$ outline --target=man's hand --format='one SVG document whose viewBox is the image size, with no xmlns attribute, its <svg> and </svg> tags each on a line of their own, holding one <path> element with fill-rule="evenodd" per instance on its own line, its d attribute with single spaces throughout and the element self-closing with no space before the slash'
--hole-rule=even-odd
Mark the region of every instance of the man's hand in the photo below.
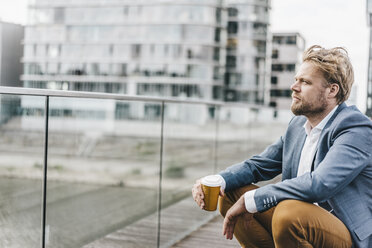
<svg viewBox="0 0 372 248">
<path fill-rule="evenodd" d="M 246 207 L 245 209 L 244 195 L 242 195 L 238 201 L 227 211 L 224 221 L 223 226 L 223 235 L 227 237 L 225 238 L 230 240 L 234 237 L 233 236 L 235 225 L 239 216 L 242 214 L 247 212 Z"/>
<path fill-rule="evenodd" d="M 204 200 L 204 193 L 203 193 L 200 181 L 200 179 L 196 181 L 192 188 L 192 195 L 194 200 L 201 209 L 203 209 L 205 205 Z"/>
<path fill-rule="evenodd" d="M 204 201 L 204 194 L 201 185 L 201 181 L 199 178 L 195 183 L 192 188 L 192 195 L 194 200 L 201 209 L 204 209 L 205 204 Z M 219 195 L 222 197 L 224 196 L 224 190 L 220 189 Z"/>
</svg>

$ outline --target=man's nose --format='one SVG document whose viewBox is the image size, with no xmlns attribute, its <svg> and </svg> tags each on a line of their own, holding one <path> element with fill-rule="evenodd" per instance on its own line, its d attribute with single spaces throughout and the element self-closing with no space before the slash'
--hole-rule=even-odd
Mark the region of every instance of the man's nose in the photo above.
<svg viewBox="0 0 372 248">
<path fill-rule="evenodd" d="M 299 92 L 300 90 L 299 84 L 298 81 L 296 81 L 290 86 L 292 87 L 290 87 L 292 91 L 294 91 Z"/>
</svg>

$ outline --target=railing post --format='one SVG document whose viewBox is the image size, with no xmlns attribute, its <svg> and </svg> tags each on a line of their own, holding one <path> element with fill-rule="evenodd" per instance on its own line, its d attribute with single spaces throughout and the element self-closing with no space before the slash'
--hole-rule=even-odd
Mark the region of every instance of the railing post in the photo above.
<svg viewBox="0 0 372 248">
<path fill-rule="evenodd" d="M 162 195 L 162 179 L 163 169 L 162 171 L 163 165 L 163 150 L 164 130 L 164 112 L 165 105 L 164 101 L 162 101 L 161 114 L 161 127 L 160 146 L 160 156 L 159 175 L 158 194 L 158 217 L 157 222 L 158 220 L 157 233 L 157 246 L 158 248 L 160 247 L 160 243 L 161 223 L 161 215 Z"/>
<path fill-rule="evenodd" d="M 216 121 L 215 134 L 214 151 L 214 169 L 213 173 L 216 174 L 218 169 L 218 138 L 219 132 L 220 114 L 220 107 L 216 105 L 215 106 L 215 113 Z"/>
<path fill-rule="evenodd" d="M 47 168 L 48 148 L 48 135 L 49 107 L 49 96 L 46 96 L 45 103 L 45 130 L 44 151 L 44 160 L 43 171 L 42 192 L 42 218 L 41 222 L 42 228 L 42 248 L 45 248 L 46 234 L 46 204 L 47 184 Z"/>
</svg>

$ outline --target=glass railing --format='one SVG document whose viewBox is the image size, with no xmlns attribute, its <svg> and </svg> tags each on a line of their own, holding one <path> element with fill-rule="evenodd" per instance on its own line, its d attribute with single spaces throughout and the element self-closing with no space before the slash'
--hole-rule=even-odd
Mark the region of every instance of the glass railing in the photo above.
<svg viewBox="0 0 372 248">
<path fill-rule="evenodd" d="M 0 100 L 1 101 L 0 151 L 1 156 L 0 165 L 0 247 L 39 247 L 41 242 L 42 234 L 41 222 L 42 216 L 42 187 L 44 152 L 45 133 L 42 126 L 35 129 L 33 125 L 27 126 L 22 122 L 19 111 L 20 101 L 20 97 L 16 95 L 1 95 Z M 45 101 L 45 97 L 39 96 L 27 96 L 24 102 L 24 106 L 28 108 L 35 104 L 44 106 Z M 44 112 L 38 113 L 40 118 L 44 118 Z"/>
<path fill-rule="evenodd" d="M 244 105 L 228 105 L 224 103 L 164 98 L 138 97 L 110 94 L 56 91 L 33 89 L 0 87 L 0 121 L 0 153 L 2 157 L 0 164 L 0 247 L 170 247 L 215 216 L 216 212 L 201 211 L 192 200 L 190 189 L 197 178 L 220 171 L 227 166 L 240 161 L 263 149 L 284 126 L 279 123 L 267 127 L 258 115 L 260 107 Z"/>
</svg>

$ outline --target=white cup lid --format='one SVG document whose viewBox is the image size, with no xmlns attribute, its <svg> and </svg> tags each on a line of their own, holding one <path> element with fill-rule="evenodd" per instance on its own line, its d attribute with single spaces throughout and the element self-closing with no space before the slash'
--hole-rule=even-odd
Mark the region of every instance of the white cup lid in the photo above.
<svg viewBox="0 0 372 248">
<path fill-rule="evenodd" d="M 221 186 L 222 182 L 221 176 L 217 175 L 210 175 L 205 177 L 204 176 L 201 180 L 201 183 L 206 186 L 212 187 L 216 187 Z"/>
</svg>

